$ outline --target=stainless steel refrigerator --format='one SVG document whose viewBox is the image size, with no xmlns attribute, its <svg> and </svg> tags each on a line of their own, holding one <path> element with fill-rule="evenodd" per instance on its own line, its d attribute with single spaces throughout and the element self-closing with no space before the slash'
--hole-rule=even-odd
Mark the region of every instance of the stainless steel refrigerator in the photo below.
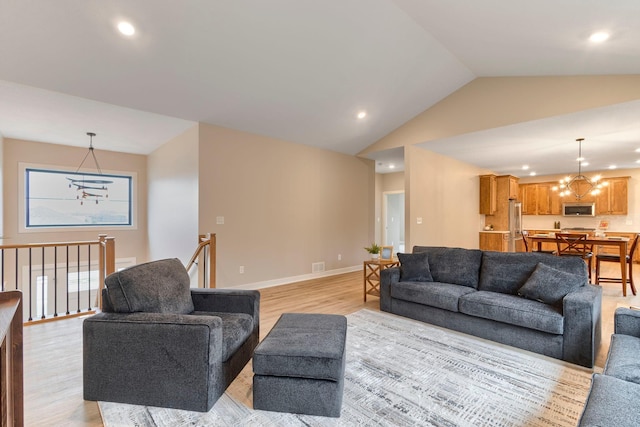
<svg viewBox="0 0 640 427">
<path fill-rule="evenodd" d="M 518 241 L 523 239 L 522 230 L 522 203 L 514 199 L 509 199 L 509 217 L 508 252 L 516 252 L 517 242 Z"/>
</svg>

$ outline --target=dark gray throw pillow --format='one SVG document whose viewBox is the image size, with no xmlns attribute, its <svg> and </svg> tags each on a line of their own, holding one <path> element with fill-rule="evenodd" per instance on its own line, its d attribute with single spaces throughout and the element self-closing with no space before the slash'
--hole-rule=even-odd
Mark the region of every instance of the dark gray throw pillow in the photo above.
<svg viewBox="0 0 640 427">
<path fill-rule="evenodd" d="M 179 260 L 174 258 L 139 264 L 111 274 L 105 278 L 105 284 L 107 288 L 110 301 L 114 311 L 122 313 L 145 312 L 187 314 L 194 311 L 190 288 L 190 278 L 185 268 Z"/>
<path fill-rule="evenodd" d="M 561 303 L 563 299 L 567 294 L 584 285 L 586 282 L 584 277 L 556 269 L 540 262 L 538 262 L 535 269 L 524 284 L 518 291 L 518 295 L 522 296 L 526 298 L 542 302 L 551 305 L 557 305 Z"/>
<path fill-rule="evenodd" d="M 428 253 L 424 252 L 418 253 L 398 253 L 397 255 L 400 262 L 400 281 L 415 281 L 432 282 L 433 278 L 430 269 L 428 259 Z"/>
</svg>

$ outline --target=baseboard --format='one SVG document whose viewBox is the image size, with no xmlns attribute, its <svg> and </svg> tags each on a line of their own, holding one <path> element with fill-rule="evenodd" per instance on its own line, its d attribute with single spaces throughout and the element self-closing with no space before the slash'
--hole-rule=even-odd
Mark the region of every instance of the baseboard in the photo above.
<svg viewBox="0 0 640 427">
<path fill-rule="evenodd" d="M 265 281 L 250 283 L 229 287 L 235 289 L 249 289 L 253 290 L 288 284 L 308 280 L 332 276 L 358 271 L 362 271 L 362 265 L 353 266 L 337 269 L 302 275 L 276 279 Z"/>
</svg>

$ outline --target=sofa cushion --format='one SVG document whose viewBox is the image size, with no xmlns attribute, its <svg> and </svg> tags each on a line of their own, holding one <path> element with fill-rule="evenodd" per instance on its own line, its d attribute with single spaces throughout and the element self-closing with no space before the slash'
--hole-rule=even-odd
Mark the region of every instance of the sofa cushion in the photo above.
<svg viewBox="0 0 640 427">
<path fill-rule="evenodd" d="M 435 282 L 448 283 L 477 288 L 483 251 L 472 249 L 437 247 L 414 246 L 413 253 L 419 253 L 424 252 L 428 253 L 428 257 L 431 274 Z"/>
<path fill-rule="evenodd" d="M 612 334 L 608 357 L 605 365 L 604 374 L 613 376 L 620 379 L 636 383 L 640 385 L 640 338 L 634 336 L 619 334 Z"/>
<path fill-rule="evenodd" d="M 585 285 L 588 279 L 586 264 L 582 259 L 571 257 L 560 257 L 548 254 L 536 253 L 508 253 L 485 251 L 482 256 L 482 265 L 480 271 L 479 290 L 516 295 L 518 291 L 526 282 L 540 262 L 562 271 L 578 275 L 584 278 Z"/>
<path fill-rule="evenodd" d="M 518 291 L 518 295 L 548 304 L 561 304 L 564 297 L 569 293 L 580 287 L 585 285 L 584 278 L 580 276 L 560 270 L 554 268 L 542 263 L 538 263 L 535 269 L 524 284 Z"/>
<path fill-rule="evenodd" d="M 458 312 L 458 304 L 460 296 L 476 291 L 469 287 L 437 282 L 398 282 L 391 287 L 391 297 L 398 299 L 430 306 L 448 310 L 454 312 Z"/>
<path fill-rule="evenodd" d="M 397 255 L 400 262 L 400 281 L 411 281 L 432 282 L 433 278 L 431 274 L 428 259 L 428 254 L 425 252 L 421 253 L 411 254 L 398 253 Z"/>
<path fill-rule="evenodd" d="M 251 315 L 243 313 L 211 312 L 202 311 L 196 311 L 192 313 L 194 315 L 219 317 L 222 321 L 222 337 L 223 341 L 222 358 L 223 362 L 227 361 L 240 347 L 247 339 L 251 334 L 253 330 L 253 320 Z"/>
<path fill-rule="evenodd" d="M 193 312 L 194 308 L 190 290 L 190 279 L 185 268 L 179 260 L 174 258 L 139 264 L 111 274 L 105 278 L 105 284 L 107 288 L 111 305 L 114 311 L 123 313 L 146 312 L 187 314 Z"/>
<path fill-rule="evenodd" d="M 477 291 L 460 297 L 459 311 L 465 314 L 523 327 L 553 334 L 563 334 L 563 317 L 559 309 L 553 306 L 527 299 L 518 296 L 486 291 Z"/>
<path fill-rule="evenodd" d="M 624 381 L 614 377 L 598 374 L 594 374 L 589 395 L 579 423 L 581 427 L 593 426 L 604 427 L 604 426 L 627 427 L 637 427 L 640 416 L 640 405 L 637 404 L 640 400 L 640 386 L 633 383 Z"/>
</svg>

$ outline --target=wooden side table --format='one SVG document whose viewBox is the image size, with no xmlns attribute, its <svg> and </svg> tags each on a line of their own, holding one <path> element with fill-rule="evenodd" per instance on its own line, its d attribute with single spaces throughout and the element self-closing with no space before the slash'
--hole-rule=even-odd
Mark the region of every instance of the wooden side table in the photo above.
<svg viewBox="0 0 640 427">
<path fill-rule="evenodd" d="M 379 260 L 381 259 L 373 260 L 363 261 L 364 281 L 364 300 L 366 303 L 367 295 L 380 296 L 380 272 L 384 269 L 399 266 L 399 260 Z"/>
</svg>

